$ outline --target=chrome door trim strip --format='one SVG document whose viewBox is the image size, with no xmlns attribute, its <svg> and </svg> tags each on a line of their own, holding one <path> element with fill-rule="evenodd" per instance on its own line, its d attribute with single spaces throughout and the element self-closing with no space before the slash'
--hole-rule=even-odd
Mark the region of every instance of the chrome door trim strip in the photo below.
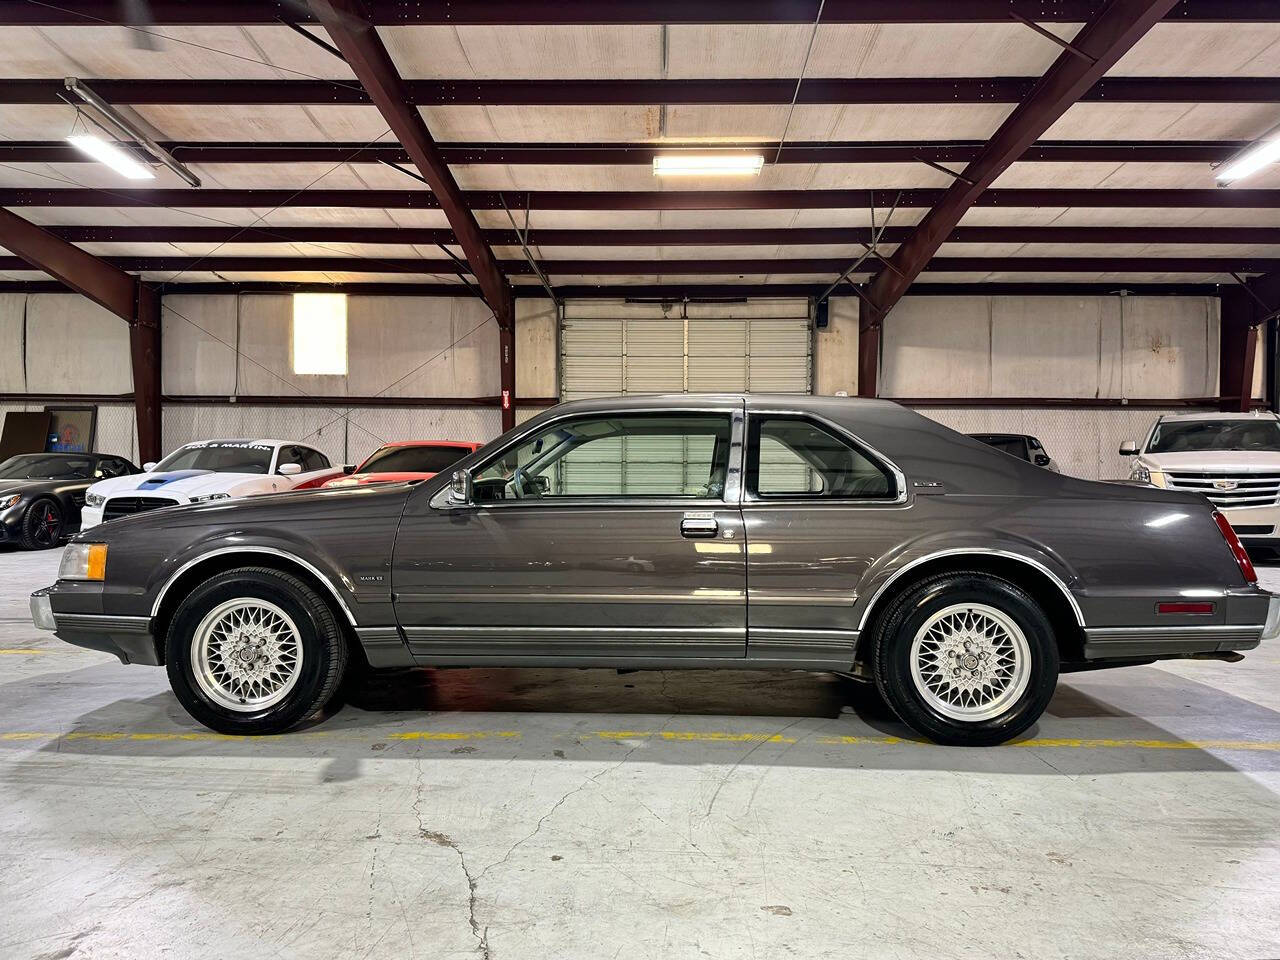
<svg viewBox="0 0 1280 960">
<path fill-rule="evenodd" d="M 156 617 L 166 594 L 175 581 L 185 572 L 196 565 L 216 556 L 237 553 L 253 553 L 277 556 L 295 563 L 312 573 L 320 582 L 324 584 L 342 609 L 351 625 L 356 627 L 356 621 L 348 605 L 330 579 L 311 563 L 292 553 L 273 547 L 254 545 L 222 547 L 201 554 L 185 563 L 167 579 L 158 594 L 153 604 L 150 617 Z"/>
<path fill-rule="evenodd" d="M 805 628 L 774 628 L 748 627 L 749 638 L 761 637 L 776 641 L 819 642 L 846 643 L 856 641 L 860 631 L 847 629 Z"/>
<path fill-rule="evenodd" d="M 530 593 L 508 592 L 501 593 L 489 592 L 396 592 L 393 597 L 395 602 L 418 603 L 585 603 L 597 602 L 615 604 L 738 604 L 743 602 L 745 594 L 742 590 L 708 590 L 704 593 L 652 594 L 618 593 L 607 592 L 595 593 L 554 593 L 546 592 Z"/>
<path fill-rule="evenodd" d="M 1054 572 L 1038 561 L 1020 554 L 997 549 L 976 547 L 965 547 L 932 552 L 911 561 L 891 575 L 888 580 L 877 589 L 864 609 L 858 625 L 858 630 L 863 630 L 872 611 L 879 600 L 891 585 L 906 573 L 924 563 L 944 557 L 969 555 L 982 556 L 995 556 L 1020 562 L 1032 567 L 1047 576 L 1057 587 L 1069 604 L 1079 627 L 1085 627 L 1085 621 L 1079 603 L 1068 587 Z"/>
<path fill-rule="evenodd" d="M 849 607 L 855 605 L 857 597 L 852 592 L 845 595 L 825 595 L 766 593 L 762 590 L 748 588 L 748 603 L 760 605 L 780 605 L 795 604 L 812 606 Z"/>
<path fill-rule="evenodd" d="M 547 637 L 570 635 L 628 638 L 693 637 L 740 639 L 746 636 L 747 627 L 610 627 L 588 626 L 465 626 L 436 625 L 432 626 L 404 626 L 404 633 L 409 639 L 426 638 L 437 635 L 464 636 L 469 638 L 520 639 L 532 636 Z"/>
</svg>

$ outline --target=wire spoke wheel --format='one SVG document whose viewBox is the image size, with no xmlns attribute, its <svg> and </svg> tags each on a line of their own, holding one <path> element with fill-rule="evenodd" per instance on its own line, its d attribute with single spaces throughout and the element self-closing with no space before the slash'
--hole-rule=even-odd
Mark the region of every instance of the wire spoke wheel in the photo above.
<svg viewBox="0 0 1280 960">
<path fill-rule="evenodd" d="M 267 600 L 251 597 L 241 597 L 223 602 L 208 612 L 198 624 L 191 642 L 191 659 L 194 676 L 201 690 L 218 705 L 237 712 L 255 712 L 271 707 L 285 698 L 298 681 L 303 657 L 303 643 L 298 627 L 283 609 Z"/>
<path fill-rule="evenodd" d="M 1031 649 L 1024 632 L 1008 615 L 992 606 L 976 603 L 957 603 L 946 607 L 931 615 L 916 632 L 910 651 L 911 676 L 918 693 L 932 710 L 954 720 L 977 722 L 998 717 L 1019 701 L 1029 684 L 1031 671 Z"/>
</svg>

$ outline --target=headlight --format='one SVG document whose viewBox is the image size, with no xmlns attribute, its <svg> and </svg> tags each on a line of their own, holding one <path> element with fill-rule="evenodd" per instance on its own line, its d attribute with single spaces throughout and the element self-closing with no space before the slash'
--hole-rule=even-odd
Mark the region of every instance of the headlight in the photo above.
<svg viewBox="0 0 1280 960">
<path fill-rule="evenodd" d="M 191 498 L 190 503 L 195 504 L 226 499 L 230 499 L 230 494 L 224 492 L 220 492 Z"/>
<path fill-rule="evenodd" d="M 1135 464 L 1131 471 L 1131 479 L 1141 482 L 1147 483 L 1151 483 L 1151 475 L 1148 468 L 1140 464 Z"/>
<path fill-rule="evenodd" d="M 104 581 L 108 548 L 106 544 L 96 543 L 72 543 L 65 547 L 58 574 L 58 579 Z"/>
<path fill-rule="evenodd" d="M 0 500 L 0 510 L 5 510 L 17 504 L 22 498 L 22 494 L 17 494 Z"/>
<path fill-rule="evenodd" d="M 103 505 L 105 501 L 105 497 L 103 495 L 90 492 L 86 494 L 85 505 L 91 507 L 99 507 Z"/>
</svg>

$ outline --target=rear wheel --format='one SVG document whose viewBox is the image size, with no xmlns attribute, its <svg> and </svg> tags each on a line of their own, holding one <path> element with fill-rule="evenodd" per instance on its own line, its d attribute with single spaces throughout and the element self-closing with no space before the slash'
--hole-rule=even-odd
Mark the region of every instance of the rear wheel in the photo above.
<svg viewBox="0 0 1280 960">
<path fill-rule="evenodd" d="M 977 571 L 944 574 L 919 583 L 894 600 L 885 613 L 876 641 L 875 662 L 876 683 L 885 699 L 904 723 L 938 743 L 959 745 L 995 745 L 1019 735 L 1039 719 L 1053 694 L 1058 676 L 1059 658 L 1054 633 L 1045 613 L 1030 595 L 1013 583 Z"/>
<path fill-rule="evenodd" d="M 27 549 L 47 549 L 61 545 L 64 533 L 64 515 L 61 507 L 56 501 L 45 499 L 34 502 L 28 509 L 22 521 L 21 540 L 22 546 Z"/>
<path fill-rule="evenodd" d="M 341 682 L 349 656 L 345 636 L 331 608 L 308 584 L 289 574 L 269 568 L 245 568 L 224 572 L 197 587 L 182 603 L 173 616 L 166 641 L 166 665 L 171 685 L 180 702 L 196 720 L 215 731 L 232 734 L 270 734 L 285 731 L 315 714 L 332 699 Z"/>
</svg>

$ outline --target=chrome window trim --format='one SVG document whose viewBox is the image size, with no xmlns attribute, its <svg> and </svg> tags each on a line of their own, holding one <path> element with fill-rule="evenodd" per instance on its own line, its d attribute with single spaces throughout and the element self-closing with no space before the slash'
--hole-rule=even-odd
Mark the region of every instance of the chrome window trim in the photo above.
<svg viewBox="0 0 1280 960">
<path fill-rule="evenodd" d="M 781 416 L 809 420 L 822 426 L 868 454 L 883 467 L 889 470 L 894 479 L 897 490 L 895 497 L 811 497 L 795 496 L 761 497 L 746 490 L 745 477 L 742 486 L 742 503 L 757 505 L 788 505 L 795 504 L 818 505 L 826 504 L 855 505 L 904 505 L 908 499 L 906 477 L 895 462 L 874 446 L 861 438 L 846 427 L 814 412 L 794 408 L 752 407 L 746 411 L 747 418 Z M 742 468 L 745 476 L 746 456 L 745 445 L 742 454 Z"/>
<path fill-rule="evenodd" d="M 200 563 L 217 556 L 235 553 L 249 553 L 266 554 L 280 557 L 296 563 L 311 573 L 324 584 L 342 609 L 351 625 L 356 627 L 356 621 L 348 605 L 328 576 L 311 563 L 296 555 L 274 547 L 247 545 L 246 546 L 222 547 L 201 554 L 185 563 L 166 580 L 152 606 L 150 617 L 154 618 L 158 615 L 163 599 L 175 581 L 185 572 Z"/>
<path fill-rule="evenodd" d="M 663 495 L 578 497 L 564 497 L 526 501 L 500 501 L 462 504 L 450 503 L 448 483 L 433 494 L 429 502 L 430 508 L 437 510 L 481 510 L 531 506 L 548 507 L 562 506 L 645 507 L 682 506 L 695 510 L 738 505 L 742 494 L 742 472 L 744 468 L 745 424 L 744 415 L 745 401 L 739 397 L 733 402 L 718 406 L 693 406 L 662 404 L 645 405 L 620 411 L 568 412 L 539 421 L 536 427 L 523 430 L 490 455 L 465 469 L 473 476 L 536 433 L 565 421 L 574 420 L 652 415 L 713 414 L 730 418 L 730 450 L 724 491 L 721 498 L 680 498 Z M 729 499 L 731 486 L 735 488 L 735 499 Z"/>
<path fill-rule="evenodd" d="M 945 557 L 969 555 L 984 556 L 995 556 L 1020 562 L 1032 567 L 1047 576 L 1058 588 L 1070 605 L 1078 625 L 1084 629 L 1086 624 L 1078 601 L 1064 582 L 1054 572 L 1038 561 L 1024 555 L 999 549 L 976 547 L 968 547 L 936 551 L 917 558 L 908 563 L 891 575 L 888 580 L 877 589 L 864 609 L 859 621 L 858 631 L 864 630 L 869 616 L 880 599 L 892 584 L 911 570 L 929 561 Z"/>
</svg>

